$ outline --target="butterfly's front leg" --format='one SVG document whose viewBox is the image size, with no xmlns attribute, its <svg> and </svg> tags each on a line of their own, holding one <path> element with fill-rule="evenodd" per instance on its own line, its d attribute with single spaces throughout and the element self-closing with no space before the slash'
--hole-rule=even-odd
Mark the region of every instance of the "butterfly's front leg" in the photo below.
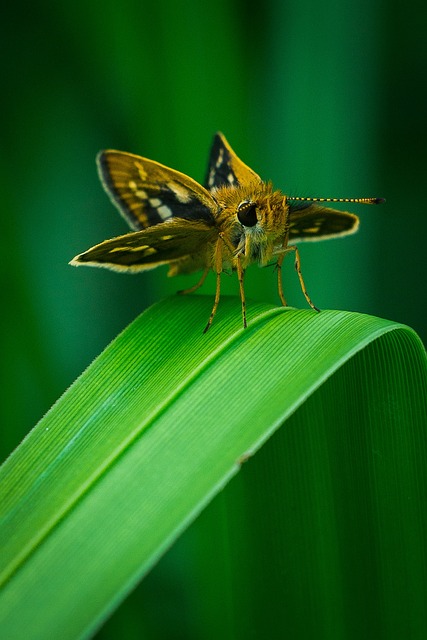
<svg viewBox="0 0 427 640">
<path fill-rule="evenodd" d="M 246 302 L 244 288 L 244 275 L 245 271 L 242 265 L 242 255 L 240 252 L 236 257 L 236 266 L 238 277 L 240 293 L 242 309 L 243 328 L 247 328 L 246 311 Z M 220 232 L 220 236 L 232 255 L 235 254 L 235 249 L 225 234 L 221 233 Z"/>
<path fill-rule="evenodd" d="M 234 252 L 234 248 L 222 231 L 220 234 L 215 246 L 214 257 L 214 266 L 216 274 L 216 290 L 214 303 L 210 317 L 204 331 L 205 334 L 209 329 L 216 313 L 220 297 L 220 284 L 221 274 L 223 270 L 223 252 L 225 246 L 230 252 Z M 241 263 L 241 256 L 239 255 L 236 263 L 239 283 L 242 307 L 243 327 L 247 328 L 246 315 L 246 303 L 243 282 L 244 274 L 244 270 Z"/>
<path fill-rule="evenodd" d="M 243 327 L 247 329 L 246 312 L 246 304 L 244 288 L 243 284 L 244 274 L 244 270 L 241 263 L 241 255 L 237 255 L 237 271 L 239 283 L 241 300 L 242 309 Z"/>
</svg>

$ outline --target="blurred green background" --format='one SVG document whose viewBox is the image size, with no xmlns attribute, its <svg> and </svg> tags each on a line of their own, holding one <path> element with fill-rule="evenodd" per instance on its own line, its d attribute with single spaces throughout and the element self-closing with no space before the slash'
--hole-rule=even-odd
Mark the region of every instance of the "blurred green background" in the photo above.
<svg viewBox="0 0 427 640">
<path fill-rule="evenodd" d="M 74 255 L 100 241 L 127 231 L 127 227 L 101 188 L 95 169 L 95 154 L 102 148 L 117 148 L 150 157 L 203 181 L 211 138 L 215 130 L 222 130 L 240 157 L 266 179 L 291 195 L 354 196 L 381 196 L 388 199 L 383 207 L 351 207 L 362 218 L 359 234 L 341 240 L 301 245 L 302 270 L 311 296 L 318 307 L 355 310 L 407 323 L 426 338 L 426 280 L 425 237 L 427 230 L 424 195 L 426 177 L 425 92 L 426 51 L 423 16 L 412 2 L 357 0 L 267 0 L 262 3 L 218 0 L 210 5 L 196 1 L 57 2 L 42 0 L 30 4 L 12 3 L 3 9 L 1 22 L 2 70 L 0 191 L 2 200 L 1 254 L 2 258 L 2 350 L 1 452 L 3 459 L 74 379 L 121 329 L 151 303 L 193 283 L 195 279 L 165 279 L 166 268 L 133 277 L 96 269 L 74 269 L 67 264 Z M 248 298 L 278 302 L 272 271 L 252 267 L 245 278 Z M 290 258 L 284 269 L 285 291 L 291 305 L 305 306 Z M 238 293 L 237 278 L 224 278 L 224 293 Z M 209 278 L 201 293 L 213 293 L 215 283 Z"/>
</svg>

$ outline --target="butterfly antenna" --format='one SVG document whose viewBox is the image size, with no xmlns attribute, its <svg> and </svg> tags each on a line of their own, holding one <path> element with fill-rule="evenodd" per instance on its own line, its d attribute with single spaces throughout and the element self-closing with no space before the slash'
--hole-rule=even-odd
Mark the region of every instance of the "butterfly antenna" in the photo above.
<svg viewBox="0 0 427 640">
<path fill-rule="evenodd" d="M 296 201 L 323 202 L 332 203 L 348 203 L 371 204 L 380 204 L 385 202 L 385 198 L 335 198 L 307 197 L 289 196 L 287 200 Z"/>
</svg>

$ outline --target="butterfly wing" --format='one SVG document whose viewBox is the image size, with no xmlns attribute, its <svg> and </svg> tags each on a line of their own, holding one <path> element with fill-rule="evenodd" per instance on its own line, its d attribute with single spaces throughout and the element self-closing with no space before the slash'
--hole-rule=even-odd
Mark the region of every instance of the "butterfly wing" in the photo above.
<svg viewBox="0 0 427 640">
<path fill-rule="evenodd" d="M 144 229 L 175 217 L 190 220 L 201 220 L 214 225 L 213 213 L 219 208 L 211 194 L 194 180 L 182 173 L 155 162 L 133 154 L 112 150 L 100 151 L 97 157 L 97 165 L 100 178 L 106 192 L 123 217 L 134 230 Z"/>
<path fill-rule="evenodd" d="M 261 182 L 260 177 L 251 169 L 239 159 L 230 146 L 222 133 L 218 132 L 214 137 L 211 149 L 205 183 L 205 187 L 210 190 L 218 187 L 243 185 L 253 182 Z"/>
<path fill-rule="evenodd" d="M 359 223 L 359 219 L 356 215 L 311 203 L 300 203 L 296 204 L 291 204 L 289 208 L 289 241 L 313 241 L 351 234 L 357 231 Z"/>
<path fill-rule="evenodd" d="M 216 229 L 202 220 L 194 221 L 177 218 L 171 218 L 162 224 L 156 225 L 140 231 L 133 232 L 114 238 L 105 241 L 76 256 L 70 263 L 74 266 L 86 265 L 106 268 L 118 271 L 136 272 L 155 268 L 160 265 L 169 263 L 184 259 L 193 267 L 189 272 L 205 266 L 210 244 L 214 242 L 218 236 Z"/>
</svg>

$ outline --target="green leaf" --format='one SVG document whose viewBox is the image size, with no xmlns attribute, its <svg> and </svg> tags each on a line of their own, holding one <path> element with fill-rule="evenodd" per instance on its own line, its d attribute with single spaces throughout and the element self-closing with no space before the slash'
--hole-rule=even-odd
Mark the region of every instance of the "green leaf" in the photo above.
<svg viewBox="0 0 427 640">
<path fill-rule="evenodd" d="M 306 412 L 299 437 L 304 441 L 304 429 L 323 421 L 321 404 L 333 430 L 340 421 L 339 401 L 332 397 L 328 379 L 339 381 L 346 408 L 354 407 L 353 428 L 361 418 L 367 433 L 381 431 L 398 422 L 403 431 L 410 428 L 418 442 L 425 426 L 426 355 L 416 335 L 407 327 L 381 319 L 348 312 L 281 309 L 262 304 L 250 304 L 248 330 L 242 330 L 238 300 L 224 297 L 211 331 L 202 334 L 213 300 L 198 296 L 191 298 L 173 297 L 149 309 L 116 338 L 52 408 L 2 467 L 0 478 L 2 486 L 0 540 L 2 548 L 0 622 L 5 637 L 23 637 L 30 627 L 34 638 L 58 637 L 71 638 L 94 631 L 181 533 L 239 469 L 243 461 L 253 454 L 304 401 L 316 399 L 316 411 Z M 419 553 L 419 537 L 415 536 L 412 551 Z M 386 367 L 387 377 L 378 377 L 376 371 Z M 359 355 L 370 353 L 369 366 Z M 326 392 L 312 395 L 323 383 Z"/>
</svg>

